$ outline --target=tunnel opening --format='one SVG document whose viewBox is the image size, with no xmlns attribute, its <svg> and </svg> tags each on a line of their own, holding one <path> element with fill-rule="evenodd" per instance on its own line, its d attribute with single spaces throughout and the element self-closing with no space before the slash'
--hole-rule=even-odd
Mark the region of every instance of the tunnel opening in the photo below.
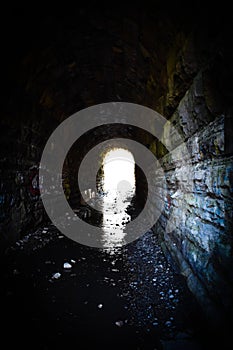
<svg viewBox="0 0 233 350">
<path fill-rule="evenodd" d="M 143 209 L 146 201 L 146 194 L 148 189 L 145 174 L 136 163 L 132 152 L 123 144 L 119 140 L 113 139 L 110 146 L 106 147 L 105 143 L 101 144 L 98 153 L 98 165 L 99 169 L 96 173 L 95 181 L 90 189 L 88 186 L 89 180 L 85 181 L 86 188 L 80 192 L 76 171 L 75 172 L 75 178 L 77 183 L 75 187 L 79 190 L 79 195 L 67 197 L 74 213 L 84 221 L 94 226 L 100 227 L 102 231 L 101 239 L 103 246 L 109 253 L 113 254 L 126 243 L 125 238 L 127 235 L 127 224 L 134 220 L 140 213 Z M 65 194 L 67 193 L 65 184 L 63 180 L 63 189 Z M 62 175 L 65 176 L 65 170 Z M 74 167 L 72 171 L 74 174 Z"/>
<path fill-rule="evenodd" d="M 117 190 L 124 196 L 132 196 L 135 192 L 135 163 L 134 158 L 131 152 L 121 148 L 117 148 L 119 149 L 114 149 L 109 151 L 104 157 L 103 162 L 103 190 L 107 192 L 113 192 L 113 196 Z"/>
<path fill-rule="evenodd" d="M 106 247 L 113 253 L 110 249 L 111 247 L 116 246 L 116 242 L 121 246 L 124 242 L 126 224 L 131 221 L 132 216 L 127 213 L 127 210 L 135 194 L 136 187 L 135 172 L 135 163 L 134 158 L 131 152 L 122 148 L 116 148 L 108 151 L 105 155 L 103 159 L 102 187 L 104 193 L 103 200 L 103 217 L 102 221 L 104 245 Z"/>
</svg>

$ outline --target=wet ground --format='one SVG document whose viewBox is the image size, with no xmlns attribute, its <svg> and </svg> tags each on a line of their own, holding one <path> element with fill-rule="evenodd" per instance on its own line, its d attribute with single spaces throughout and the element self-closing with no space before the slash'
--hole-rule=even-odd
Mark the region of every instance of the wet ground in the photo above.
<svg viewBox="0 0 233 350">
<path fill-rule="evenodd" d="M 72 241 L 61 234 L 53 225 L 49 224 L 28 235 L 11 247 L 1 263 L 2 294 L 1 317 L 3 321 L 2 336 L 7 342 L 7 348 L 13 347 L 15 341 L 25 349 L 33 348 L 42 350 L 66 348 L 95 349 L 135 349 L 196 350 L 207 349 L 208 339 L 203 339 L 203 317 L 199 306 L 188 289 L 184 279 L 166 259 L 159 245 L 156 233 L 149 231 L 136 241 L 125 246 L 112 249 L 107 244 L 106 249 L 89 248 Z M 111 218 L 108 217 L 105 236 L 111 226 Z"/>
<path fill-rule="evenodd" d="M 39 230 L 11 249 L 4 261 L 5 265 L 2 278 L 4 295 L 2 308 L 6 311 L 1 315 L 4 320 L 4 333 L 7 339 L 8 345 L 17 339 L 17 343 L 25 348 L 54 349 L 69 345 L 71 349 L 83 342 L 83 349 L 116 349 L 201 349 L 200 343 L 201 339 L 200 326 L 201 316 L 198 306 L 186 287 L 184 279 L 174 271 L 172 265 L 167 262 L 158 244 L 156 236 L 149 230 L 143 237 L 112 254 L 108 252 L 82 246 L 59 234 L 52 225 L 43 230 Z"/>
</svg>

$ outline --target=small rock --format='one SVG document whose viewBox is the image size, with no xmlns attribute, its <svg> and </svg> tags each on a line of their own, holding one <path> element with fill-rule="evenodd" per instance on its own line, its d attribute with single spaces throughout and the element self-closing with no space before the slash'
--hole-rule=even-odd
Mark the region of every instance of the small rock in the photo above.
<svg viewBox="0 0 233 350">
<path fill-rule="evenodd" d="M 53 274 L 52 278 L 55 279 L 59 279 L 61 276 L 62 275 L 58 272 L 57 272 Z"/>
<path fill-rule="evenodd" d="M 103 304 L 99 304 L 98 307 L 100 309 L 104 308 L 103 307 Z"/>
<path fill-rule="evenodd" d="M 71 262 L 75 264 L 77 262 L 75 260 L 71 259 Z"/>
<path fill-rule="evenodd" d="M 121 327 L 124 325 L 124 322 L 120 320 L 121 321 L 117 321 L 115 322 L 116 326 Z"/>
<path fill-rule="evenodd" d="M 73 267 L 72 266 L 70 263 L 66 262 L 63 264 L 63 268 L 65 269 L 69 269 Z"/>
</svg>

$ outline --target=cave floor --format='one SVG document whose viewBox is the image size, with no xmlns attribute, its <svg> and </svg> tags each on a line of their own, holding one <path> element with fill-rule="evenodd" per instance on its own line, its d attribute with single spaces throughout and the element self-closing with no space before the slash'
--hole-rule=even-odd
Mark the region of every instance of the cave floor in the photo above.
<svg viewBox="0 0 233 350">
<path fill-rule="evenodd" d="M 177 349 L 181 350 L 206 349 L 203 337 L 203 319 L 199 306 L 186 286 L 185 279 L 175 271 L 173 264 L 167 261 L 159 245 L 155 234 L 151 230 L 137 240 L 113 252 L 80 245 L 60 234 L 54 226 L 50 224 L 30 234 L 10 248 L 1 264 L 2 274 L 2 319 L 4 323 L 2 330 L 9 348 L 15 341 L 24 348 L 49 349 L 80 347 L 84 349 Z"/>
</svg>

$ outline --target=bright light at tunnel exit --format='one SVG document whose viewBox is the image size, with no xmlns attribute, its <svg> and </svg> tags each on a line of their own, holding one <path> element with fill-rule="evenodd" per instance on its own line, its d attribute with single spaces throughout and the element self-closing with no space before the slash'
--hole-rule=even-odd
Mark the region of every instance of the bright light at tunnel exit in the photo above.
<svg viewBox="0 0 233 350">
<path fill-rule="evenodd" d="M 132 153 L 124 149 L 118 148 L 119 149 L 114 149 L 108 152 L 104 158 L 103 163 L 104 177 L 104 181 L 103 188 L 105 192 L 118 190 L 123 188 L 123 190 L 135 190 L 135 162 Z"/>
</svg>

